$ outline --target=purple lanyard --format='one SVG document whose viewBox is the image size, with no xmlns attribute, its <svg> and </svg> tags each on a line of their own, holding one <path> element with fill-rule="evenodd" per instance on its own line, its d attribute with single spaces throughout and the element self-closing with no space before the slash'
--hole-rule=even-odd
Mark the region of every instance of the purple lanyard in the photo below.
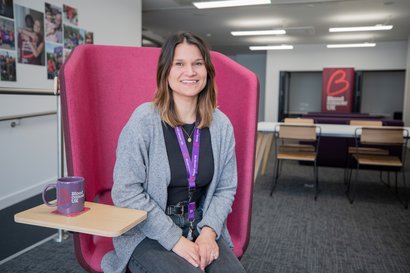
<svg viewBox="0 0 410 273">
<path fill-rule="evenodd" d="M 178 141 L 182 154 L 186 168 L 188 179 L 187 177 L 188 183 L 189 200 L 188 207 L 188 221 L 193 222 L 195 218 L 195 212 L 196 206 L 195 202 L 191 202 L 192 194 L 194 190 L 195 192 L 196 186 L 196 179 L 198 171 L 199 152 L 200 144 L 200 128 L 195 128 L 194 130 L 192 154 L 192 158 L 190 158 L 188 150 L 184 136 L 181 127 L 177 126 L 175 130 Z"/>
</svg>

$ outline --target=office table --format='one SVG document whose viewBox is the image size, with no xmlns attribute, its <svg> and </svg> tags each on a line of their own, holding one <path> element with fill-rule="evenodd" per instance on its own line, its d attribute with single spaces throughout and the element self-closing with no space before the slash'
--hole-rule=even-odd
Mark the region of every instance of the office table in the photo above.
<svg viewBox="0 0 410 273">
<path fill-rule="evenodd" d="M 355 132 L 356 128 L 360 128 L 364 126 L 349 125 L 339 124 L 315 124 L 313 125 L 317 126 L 321 128 L 321 136 L 332 137 L 342 137 L 351 138 L 355 136 Z M 259 122 L 258 125 L 258 132 L 267 133 L 274 133 L 275 131 L 278 127 L 278 125 L 282 124 L 284 123 L 276 122 Z"/>
<path fill-rule="evenodd" d="M 261 168 L 260 172 L 263 176 L 266 172 L 266 168 L 270 153 L 273 140 L 273 133 L 280 127 L 277 125 L 284 124 L 280 122 L 258 122 L 258 132 L 256 152 L 255 168 L 255 172 L 254 179 L 256 180 L 257 175 L 259 171 L 259 168 Z M 364 126 L 351 125 L 343 124 L 320 124 L 313 124 L 321 128 L 321 136 L 328 137 L 332 137 L 353 138 L 355 135 L 355 130 Z M 410 131 L 410 127 L 400 127 L 406 129 Z"/>
<path fill-rule="evenodd" d="M 273 140 L 273 133 L 278 129 L 279 125 L 284 123 L 276 122 L 258 122 L 258 132 L 256 152 L 255 168 L 254 181 L 256 178 L 260 168 L 261 168 L 260 172 L 262 176 L 266 173 L 266 169 Z M 362 126 L 345 125 L 337 124 L 313 124 L 321 128 L 321 136 L 338 137 L 354 137 L 355 129 Z"/>
<path fill-rule="evenodd" d="M 66 216 L 53 213 L 56 209 L 56 207 L 49 207 L 43 204 L 16 214 L 14 218 L 17 223 L 29 224 L 39 226 L 65 230 L 107 237 L 116 237 L 121 235 L 140 223 L 147 218 L 147 213 L 143 211 L 126 208 L 121 208 L 110 205 L 89 202 L 85 202 L 85 207 L 90 209 L 76 216 Z"/>
</svg>

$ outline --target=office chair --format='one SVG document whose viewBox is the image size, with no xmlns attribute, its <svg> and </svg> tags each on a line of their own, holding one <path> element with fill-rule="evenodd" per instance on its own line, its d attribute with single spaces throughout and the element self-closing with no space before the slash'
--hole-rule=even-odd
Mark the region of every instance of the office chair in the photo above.
<svg viewBox="0 0 410 273">
<path fill-rule="evenodd" d="M 369 127 L 357 128 L 355 131 L 356 149 L 362 144 L 371 145 L 377 145 L 390 148 L 399 147 L 400 153 L 396 155 L 392 154 L 374 153 L 357 153 L 353 154 L 356 164 L 355 180 L 348 179 L 348 184 L 347 195 L 350 203 L 354 203 L 355 193 L 355 185 L 357 184 L 359 171 L 361 167 L 366 166 L 374 167 L 378 170 L 388 169 L 388 171 L 393 170 L 395 173 L 395 193 L 400 202 L 403 204 L 406 210 L 408 207 L 407 192 L 405 172 L 404 169 L 406 157 L 407 143 L 409 135 L 409 131 L 407 129 L 400 127 Z M 402 199 L 400 198 L 398 190 L 398 172 L 401 172 L 402 176 L 403 190 Z M 389 173 L 387 178 L 390 178 Z"/>
<path fill-rule="evenodd" d="M 314 200 L 316 200 L 319 192 L 319 183 L 317 161 L 317 156 L 319 147 L 321 131 L 320 127 L 312 124 L 299 124 L 283 123 L 276 127 L 274 136 L 275 138 L 275 158 L 274 173 L 270 195 L 272 196 L 277 184 L 280 174 L 281 167 L 284 160 L 288 160 L 310 162 L 313 164 L 313 171 L 315 183 L 315 193 Z M 294 142 L 309 142 L 312 144 L 301 145 Z"/>
<path fill-rule="evenodd" d="M 60 82 L 63 125 L 66 147 L 67 169 L 68 175 L 79 175 L 85 177 L 86 183 L 85 187 L 86 201 L 99 202 L 112 205 L 111 191 L 116 146 L 120 132 L 135 108 L 142 103 L 152 100 L 156 87 L 156 65 L 160 52 L 159 48 L 83 45 L 75 48 L 61 69 L 59 77 Z M 244 253 L 249 242 L 253 183 L 259 84 L 255 74 L 220 53 L 212 52 L 212 59 L 215 66 L 219 108 L 230 118 L 234 128 L 238 171 L 238 186 L 232 212 L 229 216 L 227 225 L 234 243 L 234 253 L 240 258 Z M 89 272 L 101 272 L 101 261 L 103 256 L 113 248 L 112 239 L 108 238 L 76 233 L 74 237 L 75 253 L 80 264 Z"/>
<path fill-rule="evenodd" d="M 385 149 L 375 146 L 368 146 L 370 145 L 356 147 L 356 141 L 353 145 L 349 145 L 347 149 L 346 161 L 344 175 L 344 181 L 346 185 L 351 178 L 351 173 L 352 171 L 350 166 L 351 164 L 351 157 L 355 154 L 371 154 L 388 155 L 390 150 Z M 356 126 L 375 127 L 379 127 L 383 126 L 382 120 L 350 120 L 349 125 Z M 382 178 L 382 171 L 380 171 L 380 178 Z"/>
<path fill-rule="evenodd" d="M 257 157 L 256 159 L 257 163 L 257 167 L 261 166 L 260 174 L 263 175 L 266 173 L 267 166 L 273 147 L 273 134 L 268 134 L 260 132 L 258 133 L 257 150 Z M 314 124 L 314 120 L 307 118 L 285 118 L 283 123 L 292 124 Z M 292 149 L 309 150 L 314 151 L 314 147 L 309 144 L 300 143 L 299 141 L 295 141 L 292 143 L 288 143 L 288 148 Z M 256 182 L 256 179 L 258 174 L 256 171 L 254 174 L 254 178 Z"/>
</svg>

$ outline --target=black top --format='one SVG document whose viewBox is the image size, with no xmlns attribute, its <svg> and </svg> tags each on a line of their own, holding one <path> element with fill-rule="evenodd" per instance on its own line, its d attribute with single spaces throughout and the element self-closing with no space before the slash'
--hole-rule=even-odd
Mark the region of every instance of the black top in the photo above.
<svg viewBox="0 0 410 273">
<path fill-rule="evenodd" d="M 175 129 L 163 122 L 162 124 L 167 152 L 171 173 L 171 180 L 168 189 L 168 198 L 167 205 L 175 205 L 180 202 L 188 201 L 188 183 L 187 178 L 188 176 L 181 151 L 176 137 Z M 206 190 L 212 179 L 214 172 L 214 162 L 211 143 L 211 138 L 209 128 L 203 128 L 200 132 L 200 146 L 198 168 L 198 172 L 196 182 L 196 190 L 192 200 L 198 202 L 205 193 Z M 193 137 L 193 133 L 195 123 L 182 125 L 185 131 L 183 131 L 190 156 L 192 155 Z M 187 134 L 191 135 L 192 142 L 187 141 L 188 137 Z"/>
</svg>

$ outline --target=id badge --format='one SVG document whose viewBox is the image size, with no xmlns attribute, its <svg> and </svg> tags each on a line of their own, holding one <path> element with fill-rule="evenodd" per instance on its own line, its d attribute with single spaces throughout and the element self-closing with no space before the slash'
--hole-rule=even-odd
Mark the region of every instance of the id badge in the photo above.
<svg viewBox="0 0 410 273">
<path fill-rule="evenodd" d="M 188 205 L 188 220 L 189 222 L 193 222 L 195 218 L 196 203 L 194 202 L 190 202 Z"/>
</svg>

